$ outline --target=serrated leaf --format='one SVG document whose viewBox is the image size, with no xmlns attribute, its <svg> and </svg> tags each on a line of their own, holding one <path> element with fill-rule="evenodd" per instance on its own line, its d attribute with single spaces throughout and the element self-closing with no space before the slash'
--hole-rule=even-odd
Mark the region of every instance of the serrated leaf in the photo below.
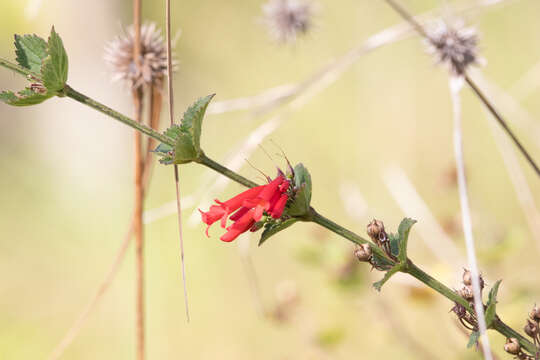
<svg viewBox="0 0 540 360">
<path fill-rule="evenodd" d="M 191 135 L 182 132 L 176 140 L 173 162 L 175 164 L 183 164 L 191 162 L 197 159 L 199 154 L 196 150 Z"/>
<path fill-rule="evenodd" d="M 408 239 L 411 228 L 417 221 L 409 218 L 404 218 L 401 222 L 398 228 L 398 232 L 400 240 L 400 249 L 399 253 L 398 258 L 400 262 L 405 262 L 407 259 L 407 251 Z"/>
<path fill-rule="evenodd" d="M 479 332 L 477 331 L 473 331 L 470 335 L 469 340 L 467 346 L 467 348 L 469 348 L 473 346 L 473 345 L 477 343 L 480 336 Z"/>
<path fill-rule="evenodd" d="M 294 167 L 294 171 L 295 189 L 296 189 L 295 196 L 288 208 L 287 213 L 292 216 L 300 216 L 305 214 L 309 211 L 312 191 L 312 186 L 311 177 L 308 170 L 304 166 L 303 164 L 299 163 Z"/>
<path fill-rule="evenodd" d="M 266 225 L 258 244 L 260 246 L 269 238 L 279 232 L 289 227 L 299 220 L 295 218 L 291 218 L 289 219 L 275 223 L 270 223 Z"/>
<path fill-rule="evenodd" d="M 41 76 L 43 84 L 47 89 L 48 91 L 56 94 L 63 89 L 67 80 L 68 70 L 68 58 L 61 39 L 55 31 L 53 26 L 48 41 L 48 56 L 43 60 L 41 70 Z"/>
<path fill-rule="evenodd" d="M 43 60 L 47 57 L 47 41 L 36 35 L 15 35 L 16 59 L 18 64 L 34 73 L 37 76 L 39 76 Z"/>
<path fill-rule="evenodd" d="M 17 106 L 28 106 L 38 104 L 48 99 L 54 95 L 50 94 L 42 94 L 33 92 L 31 89 L 27 88 L 16 94 L 11 91 L 5 91 L 0 94 L 0 100 L 10 105 Z"/>
<path fill-rule="evenodd" d="M 216 94 L 212 94 L 205 97 L 199 99 L 188 108 L 184 114 L 181 121 L 182 127 L 186 130 L 192 135 L 193 143 L 196 151 L 200 153 L 200 140 L 202 129 L 202 121 L 209 103 Z"/>
<path fill-rule="evenodd" d="M 495 318 L 496 314 L 496 310 L 497 296 L 499 287 L 502 280 L 498 280 L 493 286 L 490 291 L 489 294 L 485 315 L 486 324 L 487 328 L 490 328 Z"/>
<path fill-rule="evenodd" d="M 373 287 L 378 291 L 381 291 L 382 286 L 390 279 L 393 275 L 401 270 L 401 264 L 397 264 L 387 271 L 384 276 L 380 281 L 373 283 Z"/>
</svg>

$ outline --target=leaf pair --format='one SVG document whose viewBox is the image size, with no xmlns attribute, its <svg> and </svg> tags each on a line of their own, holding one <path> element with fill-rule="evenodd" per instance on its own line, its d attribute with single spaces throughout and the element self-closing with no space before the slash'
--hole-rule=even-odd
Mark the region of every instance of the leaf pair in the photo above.
<svg viewBox="0 0 540 360">
<path fill-rule="evenodd" d="M 162 143 L 154 150 L 160 157 L 160 162 L 164 164 L 183 164 L 195 161 L 200 158 L 203 153 L 200 144 L 200 140 L 202 129 L 202 121 L 209 103 L 216 94 L 212 94 L 199 99 L 186 110 L 179 125 L 174 124 L 163 133 L 175 141 L 175 147 Z"/>
<path fill-rule="evenodd" d="M 30 86 L 16 93 L 9 91 L 3 91 L 0 95 L 0 100 L 15 106 L 26 106 L 38 104 L 56 95 L 63 96 L 63 90 L 67 81 L 68 69 L 68 58 L 61 39 L 53 27 L 47 42 L 37 35 L 15 35 L 16 61 L 28 74 L 28 80 L 32 82 Z"/>
</svg>

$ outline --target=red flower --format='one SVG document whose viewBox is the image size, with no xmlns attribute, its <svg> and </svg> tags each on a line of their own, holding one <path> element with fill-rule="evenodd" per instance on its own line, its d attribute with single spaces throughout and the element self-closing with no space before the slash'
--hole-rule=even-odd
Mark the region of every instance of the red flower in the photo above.
<svg viewBox="0 0 540 360">
<path fill-rule="evenodd" d="M 249 189 L 230 199 L 225 202 L 221 202 L 216 199 L 217 205 L 212 205 L 207 213 L 200 210 L 202 217 L 202 221 L 207 224 L 206 234 L 208 237 L 208 229 L 216 221 L 221 220 L 221 226 L 225 229 L 227 221 L 227 217 L 235 223 L 226 228 L 227 232 L 220 238 L 222 241 L 229 242 L 234 240 L 242 233 L 250 229 L 254 231 L 258 228 L 252 228 L 262 217 L 265 213 L 275 219 L 279 219 L 283 212 L 288 199 L 287 192 L 291 183 L 281 174 L 268 184 L 259 186 Z"/>
</svg>

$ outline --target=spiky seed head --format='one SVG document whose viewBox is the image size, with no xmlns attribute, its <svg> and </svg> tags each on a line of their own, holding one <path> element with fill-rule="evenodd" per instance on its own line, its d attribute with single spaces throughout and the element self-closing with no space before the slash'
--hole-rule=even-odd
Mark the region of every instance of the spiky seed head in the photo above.
<svg viewBox="0 0 540 360">
<path fill-rule="evenodd" d="M 520 345 L 517 339 L 515 338 L 508 338 L 504 346 L 504 350 L 509 353 L 515 355 L 517 355 L 520 351 Z"/>
<path fill-rule="evenodd" d="M 452 75 L 458 76 L 462 76 L 470 65 L 475 64 L 479 64 L 483 61 L 479 58 L 478 51 L 478 35 L 476 30 L 471 27 L 465 27 L 463 21 L 458 20 L 451 24 L 441 21 L 437 22 L 428 29 L 428 48 L 429 52 L 435 55 L 438 63 L 443 63 L 447 65 Z"/>
<path fill-rule="evenodd" d="M 276 40 L 283 43 L 290 42 L 294 42 L 298 36 L 306 33 L 312 28 L 312 24 L 314 9 L 313 3 L 308 0 L 270 0 L 262 6 L 263 14 L 263 21 L 268 28 L 270 35 Z"/>
<path fill-rule="evenodd" d="M 150 22 L 141 25 L 141 55 L 140 57 L 141 69 L 137 68 L 133 55 L 133 51 L 135 40 L 135 34 L 134 27 L 130 26 L 120 35 L 116 37 L 106 45 L 104 58 L 111 68 L 113 72 L 113 81 L 124 80 L 131 88 L 137 88 L 143 85 L 156 85 L 161 86 L 163 79 L 167 72 L 167 59 L 166 46 L 160 29 L 158 29 L 155 23 Z"/>
</svg>

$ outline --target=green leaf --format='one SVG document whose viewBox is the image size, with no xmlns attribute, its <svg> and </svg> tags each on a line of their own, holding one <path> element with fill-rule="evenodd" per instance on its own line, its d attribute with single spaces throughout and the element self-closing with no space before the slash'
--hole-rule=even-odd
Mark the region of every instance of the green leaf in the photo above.
<svg viewBox="0 0 540 360">
<path fill-rule="evenodd" d="M 42 61 L 41 74 L 43 84 L 48 90 L 56 95 L 63 89 L 67 80 L 68 70 L 68 58 L 61 39 L 55 31 L 53 26 L 48 41 L 48 56 Z"/>
<path fill-rule="evenodd" d="M 480 336 L 479 332 L 477 331 L 473 331 L 470 335 L 469 340 L 467 346 L 467 348 L 469 348 L 473 346 L 473 345 L 477 343 Z"/>
<path fill-rule="evenodd" d="M 495 319 L 496 314 L 496 310 L 497 296 L 499 287 L 502 280 L 498 280 L 493 286 L 490 291 L 489 294 L 485 315 L 486 325 L 489 329 Z"/>
<path fill-rule="evenodd" d="M 407 249 L 409 233 L 411 228 L 417 221 L 409 218 L 404 218 L 401 222 L 398 228 L 398 233 L 400 240 L 400 249 L 398 259 L 403 264 L 407 259 Z"/>
<path fill-rule="evenodd" d="M 400 238 L 398 234 L 388 234 L 388 236 L 390 243 L 390 250 L 392 255 L 396 257 L 399 255 L 400 248 Z"/>
<path fill-rule="evenodd" d="M 15 35 L 16 59 L 19 65 L 30 70 L 32 72 L 37 76 L 39 76 L 41 68 L 42 62 L 47 56 L 47 41 L 36 35 Z"/>
<path fill-rule="evenodd" d="M 290 218 L 288 219 L 280 222 L 268 223 L 265 225 L 265 228 L 262 234 L 258 245 L 260 246 L 269 238 L 279 232 L 289 227 L 299 220 L 295 218 Z"/>
<path fill-rule="evenodd" d="M 396 265 L 386 272 L 383 278 L 379 281 L 374 283 L 373 286 L 377 291 L 381 291 L 382 286 L 396 273 L 400 271 L 402 267 L 402 264 L 396 264 Z"/>
<path fill-rule="evenodd" d="M 199 155 L 195 147 L 192 136 L 183 132 L 182 132 L 176 141 L 175 148 L 174 156 L 173 160 L 174 164 L 183 164 L 191 162 L 197 159 Z"/>
<path fill-rule="evenodd" d="M 5 91 L 0 94 L 0 100 L 10 105 L 17 106 L 28 106 L 38 104 L 48 99 L 54 95 L 50 94 L 42 94 L 33 92 L 30 88 L 26 88 L 16 94 L 11 91 Z"/>
<path fill-rule="evenodd" d="M 181 123 L 182 128 L 189 133 L 192 137 L 192 142 L 194 147 L 197 152 L 200 152 L 200 140 L 202 129 L 202 121 L 209 103 L 216 94 L 212 94 L 205 97 L 199 99 L 188 108 L 184 114 Z"/>
<path fill-rule="evenodd" d="M 309 211 L 312 191 L 312 186 L 311 177 L 308 170 L 304 166 L 303 164 L 299 163 L 294 168 L 294 172 L 295 190 L 296 188 L 295 196 L 293 200 L 287 209 L 287 213 L 292 216 L 300 216 L 305 214 Z"/>
<path fill-rule="evenodd" d="M 394 264 L 391 260 L 374 252 L 372 256 L 372 262 L 373 266 L 379 270 L 387 270 L 391 269 Z"/>
</svg>

